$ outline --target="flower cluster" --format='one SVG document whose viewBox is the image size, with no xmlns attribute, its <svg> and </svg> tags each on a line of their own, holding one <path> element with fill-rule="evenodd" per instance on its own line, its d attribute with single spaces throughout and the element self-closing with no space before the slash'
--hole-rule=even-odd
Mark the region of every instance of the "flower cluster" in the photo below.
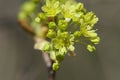
<svg viewBox="0 0 120 80">
<path fill-rule="evenodd" d="M 94 45 L 99 43 L 100 39 L 96 32 L 98 30 L 94 29 L 94 25 L 98 22 L 98 18 L 96 16 L 93 12 L 87 12 L 87 11 L 84 6 L 83 3 L 77 2 L 73 0 L 45 0 L 44 3 L 41 8 L 42 10 L 40 13 L 39 11 L 37 12 L 34 10 L 36 10 L 38 6 L 37 4 L 39 0 L 32 0 L 23 5 L 23 12 L 21 12 L 19 16 L 20 18 L 24 18 L 27 16 L 35 16 L 31 18 L 33 18 L 33 21 L 31 21 L 31 25 L 33 29 L 35 34 L 41 38 L 48 39 L 49 39 L 48 41 L 38 42 L 34 45 L 38 46 L 35 48 L 42 50 L 43 52 L 47 52 L 50 56 L 50 58 L 54 61 L 53 66 L 53 70 L 58 70 L 60 65 L 61 61 L 63 61 L 66 54 L 70 54 L 75 55 L 74 53 L 75 48 L 74 44 L 76 43 L 85 44 L 87 49 L 87 50 L 91 52 L 95 50 L 95 49 Z M 71 27 L 72 29 L 72 30 L 70 29 Z M 74 29 L 77 28 L 77 30 Z M 36 16 L 33 15 L 35 15 L 36 13 Z M 34 14 L 33 13 L 34 11 Z M 25 14 L 27 15 L 24 15 Z"/>
</svg>

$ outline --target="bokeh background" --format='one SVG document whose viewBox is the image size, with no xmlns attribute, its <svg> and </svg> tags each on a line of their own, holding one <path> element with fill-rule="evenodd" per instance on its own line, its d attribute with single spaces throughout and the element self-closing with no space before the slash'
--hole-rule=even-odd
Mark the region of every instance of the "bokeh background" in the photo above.
<svg viewBox="0 0 120 80">
<path fill-rule="evenodd" d="M 84 3 L 86 8 L 90 11 L 94 11 L 99 18 L 100 19 L 98 24 L 94 26 L 99 29 L 98 31 L 99 35 L 101 38 L 101 43 L 95 47 L 97 47 L 97 50 L 92 54 L 87 51 L 86 51 L 85 47 L 80 46 L 76 46 L 77 57 L 71 58 L 73 57 L 67 56 L 66 57 L 61 66 L 61 69 L 57 72 L 56 79 L 57 80 L 120 80 L 120 0 L 78 0 Z M 24 31 L 22 29 L 19 25 L 17 21 L 17 14 L 19 10 L 20 6 L 24 1 L 25 0 L 0 0 L 0 80 L 47 80 L 47 70 L 41 54 L 40 51 L 37 51 L 33 49 L 34 41 L 33 41 L 31 36 L 27 35 L 28 34 Z"/>
</svg>

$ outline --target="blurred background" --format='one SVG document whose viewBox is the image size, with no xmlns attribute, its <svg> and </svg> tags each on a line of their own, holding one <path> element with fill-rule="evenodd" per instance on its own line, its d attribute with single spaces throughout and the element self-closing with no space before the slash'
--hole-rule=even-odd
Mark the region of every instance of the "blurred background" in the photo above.
<svg viewBox="0 0 120 80">
<path fill-rule="evenodd" d="M 120 80 L 120 0 L 78 0 L 84 3 L 86 8 L 90 11 L 92 11 L 96 13 L 96 14 L 99 18 L 99 24 L 95 25 L 98 30 L 98 33 L 101 38 L 101 43 L 95 47 L 97 47 L 97 50 L 92 54 L 88 52 L 85 48 L 85 46 L 76 46 L 77 48 L 76 50 L 77 56 L 73 58 L 71 56 L 67 56 L 61 65 L 61 69 L 57 72 L 56 79 L 57 80 Z M 40 51 L 37 51 L 33 49 L 34 41 L 33 41 L 31 36 L 27 35 L 27 34 L 19 25 L 17 21 L 17 14 L 19 10 L 20 6 L 24 1 L 25 0 L 0 0 L 0 80 L 47 80 L 47 70 Z"/>
</svg>

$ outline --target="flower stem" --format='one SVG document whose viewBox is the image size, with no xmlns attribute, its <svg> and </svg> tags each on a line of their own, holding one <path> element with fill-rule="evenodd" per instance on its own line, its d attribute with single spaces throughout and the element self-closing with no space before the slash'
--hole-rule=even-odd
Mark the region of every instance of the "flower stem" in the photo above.
<svg viewBox="0 0 120 80">
<path fill-rule="evenodd" d="M 52 66 L 53 62 L 50 58 L 48 53 L 42 53 L 43 55 L 44 60 L 46 65 L 48 69 L 48 80 L 55 80 L 56 71 L 53 71 Z"/>
</svg>

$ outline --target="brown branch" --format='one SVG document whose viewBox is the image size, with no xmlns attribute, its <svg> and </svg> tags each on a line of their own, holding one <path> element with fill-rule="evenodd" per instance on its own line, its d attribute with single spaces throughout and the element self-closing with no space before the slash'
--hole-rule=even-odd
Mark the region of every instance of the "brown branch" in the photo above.
<svg viewBox="0 0 120 80">
<path fill-rule="evenodd" d="M 34 32 L 30 25 L 28 24 L 26 20 L 22 19 L 23 20 L 18 20 L 19 24 L 21 25 L 24 30 L 32 35 L 34 35 Z"/>
</svg>

